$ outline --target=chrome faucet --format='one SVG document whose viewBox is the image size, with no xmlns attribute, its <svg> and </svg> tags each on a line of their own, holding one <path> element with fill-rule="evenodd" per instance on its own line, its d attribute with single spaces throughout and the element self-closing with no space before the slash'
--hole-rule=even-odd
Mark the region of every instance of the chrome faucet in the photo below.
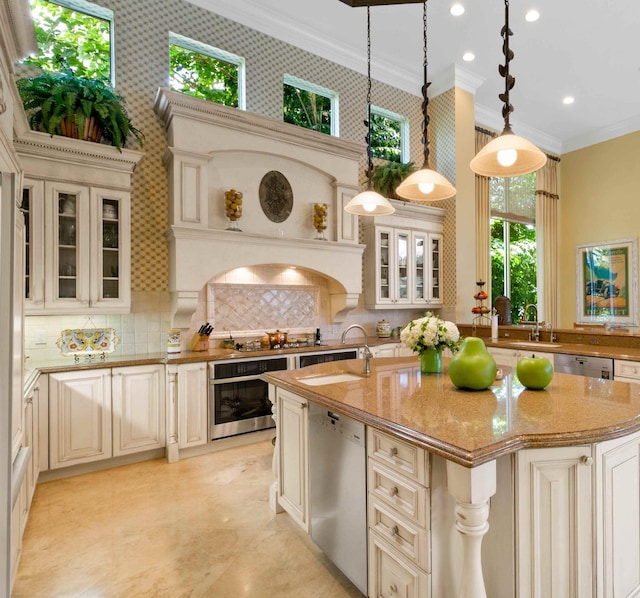
<svg viewBox="0 0 640 598">
<path fill-rule="evenodd" d="M 352 324 L 344 330 L 342 334 L 341 339 L 342 344 L 346 344 L 346 336 L 348 332 L 352 329 L 356 328 L 361 330 L 364 335 L 365 339 L 363 350 L 363 367 L 362 374 L 368 375 L 371 374 L 370 364 L 370 360 L 373 356 L 368 346 L 368 336 L 366 330 L 361 325 L 357 324 Z"/>
<path fill-rule="evenodd" d="M 530 332 L 530 340 L 540 341 L 540 324 L 538 320 L 538 315 L 537 306 L 534 304 L 529 304 L 524 307 L 523 314 L 524 320 L 521 320 L 521 323 L 531 323 L 527 318 L 527 313 L 530 307 L 534 309 L 535 322 L 534 320 L 535 327 L 534 330 Z"/>
</svg>

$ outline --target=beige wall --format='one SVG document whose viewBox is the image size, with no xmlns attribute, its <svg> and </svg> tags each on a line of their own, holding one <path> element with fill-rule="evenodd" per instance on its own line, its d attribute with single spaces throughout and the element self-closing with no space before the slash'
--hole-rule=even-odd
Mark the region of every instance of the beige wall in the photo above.
<svg viewBox="0 0 640 598">
<path fill-rule="evenodd" d="M 563 155 L 561 161 L 560 212 L 560 252 L 559 267 L 560 327 L 571 328 L 576 318 L 576 270 L 575 259 L 576 245 L 595 242 L 603 242 L 626 238 L 638 238 L 640 230 L 640 131 Z"/>
</svg>

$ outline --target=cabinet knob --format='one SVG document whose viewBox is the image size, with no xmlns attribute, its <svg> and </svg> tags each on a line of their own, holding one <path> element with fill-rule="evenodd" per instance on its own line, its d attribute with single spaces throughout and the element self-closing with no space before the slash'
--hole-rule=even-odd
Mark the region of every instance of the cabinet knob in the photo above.
<svg viewBox="0 0 640 598">
<path fill-rule="evenodd" d="M 396 447 L 391 447 L 388 452 L 390 458 L 391 457 L 395 457 L 398 453 L 398 451 Z"/>
<path fill-rule="evenodd" d="M 397 525 L 395 525 L 391 528 L 390 532 L 393 537 L 394 537 L 398 536 L 399 532 L 399 529 Z"/>
<path fill-rule="evenodd" d="M 390 594 L 391 593 L 397 593 L 397 586 L 395 584 L 391 584 L 389 587 Z"/>
<path fill-rule="evenodd" d="M 300 404 L 300 409 L 307 409 L 308 407 L 308 403 L 305 402 Z"/>
<path fill-rule="evenodd" d="M 583 455 L 580 459 L 580 461 L 583 465 L 590 466 L 592 465 L 594 461 L 592 457 L 591 456 Z"/>
<path fill-rule="evenodd" d="M 399 491 L 398 492 L 398 488 L 394 486 L 389 491 L 390 496 L 393 497 L 397 496 Z"/>
</svg>

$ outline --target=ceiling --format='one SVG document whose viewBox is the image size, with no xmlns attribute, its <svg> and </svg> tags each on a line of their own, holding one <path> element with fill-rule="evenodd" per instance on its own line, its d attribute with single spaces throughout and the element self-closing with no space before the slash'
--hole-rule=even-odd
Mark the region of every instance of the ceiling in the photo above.
<svg viewBox="0 0 640 598">
<path fill-rule="evenodd" d="M 515 133 L 526 137 L 548 151 L 561 154 L 640 129 L 640 1 L 631 0 L 510 0 L 511 49 L 516 54 L 509 68 L 517 80 L 510 99 L 515 109 L 510 120 Z M 461 17 L 454 17 L 448 13 L 453 0 L 430 0 L 428 4 L 428 59 L 431 96 L 455 85 L 475 92 L 476 122 L 501 131 L 500 102 L 497 96 L 504 89 L 504 81 L 498 74 L 498 65 L 504 61 L 500 31 L 504 21 L 504 3 L 500 0 L 460 0 L 467 10 Z M 362 73 L 366 73 L 366 8 L 349 6 L 338 0 L 188 0 L 192 3 Z M 419 95 L 422 83 L 422 4 L 411 4 L 371 7 L 372 78 Z M 541 14 L 539 21 L 527 23 L 523 15 L 530 8 L 536 8 Z M 476 55 L 474 62 L 464 62 L 461 57 L 468 50 Z M 569 94 L 575 97 L 574 105 L 564 105 L 561 100 Z"/>
</svg>

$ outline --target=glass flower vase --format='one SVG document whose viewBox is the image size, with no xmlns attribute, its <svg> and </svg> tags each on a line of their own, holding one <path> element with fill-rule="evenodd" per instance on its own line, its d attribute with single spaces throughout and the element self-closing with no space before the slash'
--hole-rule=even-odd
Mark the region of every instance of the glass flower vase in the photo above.
<svg viewBox="0 0 640 598">
<path fill-rule="evenodd" d="M 420 353 L 420 363 L 421 373 L 425 374 L 434 373 L 442 373 L 442 348 L 430 347 Z"/>
</svg>

